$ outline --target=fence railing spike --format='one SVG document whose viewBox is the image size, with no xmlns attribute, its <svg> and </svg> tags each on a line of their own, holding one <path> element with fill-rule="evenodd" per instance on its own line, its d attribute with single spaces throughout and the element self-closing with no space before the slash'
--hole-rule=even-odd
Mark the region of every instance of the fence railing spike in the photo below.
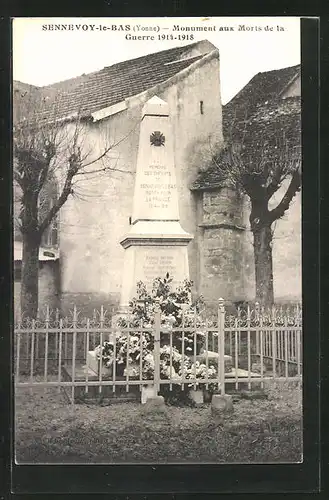
<svg viewBox="0 0 329 500">
<path fill-rule="evenodd" d="M 46 310 L 46 322 L 49 322 L 50 320 L 50 311 L 49 306 L 47 303 Z"/>
<path fill-rule="evenodd" d="M 276 317 L 276 309 L 275 305 L 272 305 L 270 315 L 271 313 L 271 318 L 273 323 L 275 323 Z"/>
<path fill-rule="evenodd" d="M 299 323 L 300 317 L 300 306 L 298 302 L 297 303 L 295 307 L 295 318 Z"/>
<path fill-rule="evenodd" d="M 271 325 L 271 317 L 275 316 L 275 307 L 269 308 L 259 307 L 259 324 L 246 321 L 246 307 L 242 306 L 243 315 L 241 321 L 239 317 L 225 313 L 224 298 L 217 299 L 218 323 L 205 328 L 206 353 L 211 350 L 218 354 L 219 364 L 214 379 L 215 383 L 224 395 L 226 383 L 235 383 L 236 387 L 247 381 L 250 387 L 255 382 L 264 383 L 265 363 L 272 361 L 273 377 L 271 371 L 266 379 L 280 378 L 283 364 L 286 378 L 293 378 L 300 381 L 302 376 L 301 343 L 302 327 L 300 323 L 293 323 L 286 313 L 287 309 L 283 307 L 284 317 Z M 102 389 L 113 384 L 113 391 L 124 384 L 115 376 L 115 365 L 113 369 L 113 381 L 101 377 L 96 382 L 80 380 L 74 374 L 82 361 L 81 349 L 84 355 L 83 360 L 85 364 L 89 349 L 93 350 L 98 343 L 102 344 L 105 339 L 104 335 L 117 333 L 118 329 L 106 325 L 102 327 L 98 321 L 94 325 L 88 317 L 86 323 L 81 322 L 81 313 L 75 305 L 66 319 L 60 318 L 58 324 L 47 325 L 47 315 L 35 321 L 30 318 L 20 326 L 15 325 L 16 372 L 20 374 L 20 363 L 29 364 L 30 375 L 28 383 L 21 379 L 14 380 L 18 387 L 25 386 L 32 389 L 42 383 L 46 387 L 56 386 L 60 389 L 85 385 L 101 385 Z M 49 365 L 45 364 L 43 381 L 39 382 L 33 369 L 40 366 L 27 358 L 25 353 L 34 352 L 37 359 L 44 360 L 53 348 L 53 335 L 58 336 L 58 358 L 56 354 L 58 375 L 57 381 L 49 380 L 47 369 Z M 204 386 L 211 382 L 207 369 L 202 381 L 193 374 L 193 370 L 185 371 L 187 378 L 181 377 L 179 382 L 170 376 L 166 381 L 160 376 L 158 362 L 156 378 L 147 379 L 149 384 L 155 383 L 158 391 L 160 384 L 173 384 L 178 383 L 184 388 L 190 384 L 197 388 L 201 382 Z M 189 333 L 194 332 L 193 361 L 195 374 L 196 344 L 196 333 L 199 326 L 199 316 L 194 318 L 189 314 L 186 318 L 186 331 L 183 319 L 181 326 L 172 328 L 171 347 L 176 332 L 182 333 L 182 353 L 188 341 Z M 156 343 L 155 355 L 159 361 L 160 340 L 165 338 L 161 336 L 167 334 L 161 326 L 161 314 L 160 299 L 155 299 L 155 322 L 150 331 L 151 335 L 156 335 Z M 142 319 L 133 326 L 129 325 L 120 328 L 122 334 L 127 327 L 127 337 L 140 335 L 140 344 L 142 340 L 143 323 Z M 61 366 L 74 360 L 72 367 L 73 372 L 72 383 L 61 378 Z M 223 359 L 226 351 L 235 361 L 235 373 L 226 370 L 227 358 Z M 244 357 L 247 353 L 248 359 L 247 375 L 240 374 L 240 356 Z M 124 383 L 128 388 L 132 385 L 144 385 L 142 377 L 137 382 L 130 378 L 129 371 Z M 261 372 L 258 379 L 254 372 L 253 365 L 257 365 L 260 360 Z M 33 330 L 35 334 L 35 346 L 32 347 L 30 335 Z M 298 371 L 296 376 L 290 373 L 292 362 Z M 253 319 L 255 303 L 248 306 L 249 317 L 251 309 Z M 205 354 L 205 364 L 210 365 L 209 355 Z M 172 368 L 173 351 L 170 355 L 170 365 Z M 114 353 L 116 353 L 116 337 L 114 337 Z M 99 321 L 99 313 L 104 317 L 102 310 L 96 314 Z M 127 360 L 129 357 L 129 341 L 128 339 Z M 53 308 L 50 315 L 52 319 L 55 312 Z M 294 305 L 297 313 L 300 305 Z M 87 342 L 83 340 L 87 330 Z M 49 333 L 49 352 L 47 337 Z M 76 394 L 72 388 L 72 397 Z M 254 362 L 254 355 L 259 356 Z M 141 373 L 141 361 L 140 357 L 139 364 Z M 277 312 L 282 309 L 278 305 Z M 57 317 L 60 312 L 56 309 Z"/>
<path fill-rule="evenodd" d="M 248 303 L 247 308 L 247 321 L 250 321 L 251 319 L 251 313 L 250 306 Z"/>
<path fill-rule="evenodd" d="M 219 298 L 218 301 L 218 307 L 221 308 L 219 309 L 224 308 L 224 304 L 225 302 L 223 298 Z"/>
<path fill-rule="evenodd" d="M 160 301 L 159 297 L 156 297 L 155 300 L 155 309 L 154 307 L 155 312 L 158 312 L 160 309 Z"/>
<path fill-rule="evenodd" d="M 76 305 L 74 305 L 73 312 L 73 322 L 76 323 L 77 321 L 78 315 Z"/>
</svg>

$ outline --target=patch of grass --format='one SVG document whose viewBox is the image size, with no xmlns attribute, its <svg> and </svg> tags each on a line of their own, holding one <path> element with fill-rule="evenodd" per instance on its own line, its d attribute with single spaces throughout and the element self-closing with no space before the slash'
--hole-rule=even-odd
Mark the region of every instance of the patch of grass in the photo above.
<svg viewBox="0 0 329 500">
<path fill-rule="evenodd" d="M 17 462 L 50 463 L 142 463 L 213 462 L 230 463 L 295 462 L 301 460 L 302 440 L 302 412 L 300 391 L 292 386 L 270 386 L 266 387 L 269 400 L 240 400 L 234 404 L 234 414 L 225 417 L 219 426 L 212 417 L 209 404 L 198 408 L 167 406 L 165 414 L 146 414 L 142 405 L 135 403 L 118 403 L 106 406 L 87 404 L 68 405 L 65 399 L 54 389 L 35 389 L 31 395 L 26 389 L 18 389 L 16 395 L 16 418 L 15 441 Z"/>
</svg>

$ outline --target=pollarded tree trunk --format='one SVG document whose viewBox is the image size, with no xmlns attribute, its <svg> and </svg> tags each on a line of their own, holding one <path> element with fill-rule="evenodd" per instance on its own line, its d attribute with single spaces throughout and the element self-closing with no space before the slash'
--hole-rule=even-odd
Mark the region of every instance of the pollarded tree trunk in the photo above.
<svg viewBox="0 0 329 500">
<path fill-rule="evenodd" d="M 273 234 L 272 233 L 271 224 L 265 224 L 252 230 L 253 233 L 254 247 L 255 277 L 256 285 L 256 299 L 258 302 L 266 307 L 272 306 L 274 302 L 273 277 L 272 243 Z"/>
<path fill-rule="evenodd" d="M 38 310 L 38 285 L 39 263 L 39 243 L 37 238 L 26 234 L 23 237 L 22 273 L 21 282 L 21 314 L 25 313 L 29 317 L 36 318 Z"/>
<path fill-rule="evenodd" d="M 22 223 L 23 248 L 22 257 L 21 295 L 21 314 L 24 314 L 31 318 L 36 318 L 38 310 L 38 285 L 39 263 L 39 249 L 41 239 L 38 222 L 38 192 L 33 188 L 33 184 L 23 195 L 23 209 L 21 217 Z"/>
</svg>

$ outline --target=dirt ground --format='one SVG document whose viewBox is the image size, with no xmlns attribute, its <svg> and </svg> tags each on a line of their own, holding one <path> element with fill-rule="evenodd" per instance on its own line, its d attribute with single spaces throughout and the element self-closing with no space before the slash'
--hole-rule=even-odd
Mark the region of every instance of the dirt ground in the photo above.
<svg viewBox="0 0 329 500">
<path fill-rule="evenodd" d="M 95 404 L 68 404 L 66 398 L 55 389 L 34 388 L 32 392 L 24 388 L 16 388 L 15 421 L 15 446 L 17 463 L 158 463 L 197 462 L 228 463 L 297 462 L 302 460 L 302 415 L 301 390 L 290 384 L 273 384 L 266 389 L 268 400 L 251 400 L 241 399 L 234 403 L 234 412 L 219 423 L 212 417 L 209 403 L 197 408 L 167 406 L 164 414 L 145 414 L 143 405 L 136 403 L 117 403 L 104 406 Z"/>
</svg>

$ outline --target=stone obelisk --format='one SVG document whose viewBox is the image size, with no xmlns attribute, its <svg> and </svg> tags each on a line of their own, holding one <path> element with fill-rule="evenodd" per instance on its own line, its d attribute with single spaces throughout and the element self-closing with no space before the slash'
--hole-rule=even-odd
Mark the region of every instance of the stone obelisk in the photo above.
<svg viewBox="0 0 329 500">
<path fill-rule="evenodd" d="M 167 272 L 173 279 L 173 289 L 185 279 L 189 279 L 189 272 L 187 246 L 194 237 L 185 231 L 180 224 L 177 186 L 174 160 L 173 137 L 169 115 L 169 108 L 167 103 L 157 97 L 153 97 L 145 103 L 142 112 L 133 204 L 132 221 L 129 233 L 120 242 L 125 250 L 120 306 L 120 312 L 126 311 L 132 297 L 136 296 L 136 285 L 138 281 L 143 281 L 149 290 L 155 278 L 159 277 L 163 278 Z"/>
</svg>

